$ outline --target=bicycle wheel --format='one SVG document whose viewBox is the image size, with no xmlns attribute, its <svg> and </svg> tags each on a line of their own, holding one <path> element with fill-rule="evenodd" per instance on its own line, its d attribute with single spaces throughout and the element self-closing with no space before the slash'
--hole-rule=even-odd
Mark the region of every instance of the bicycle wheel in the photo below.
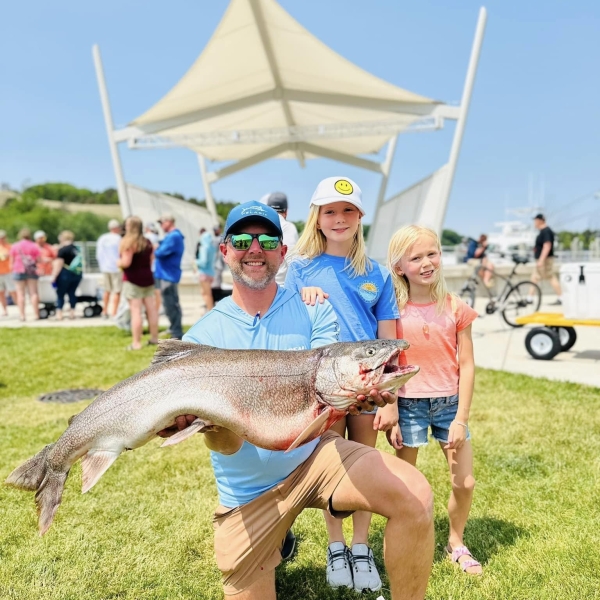
<svg viewBox="0 0 600 600">
<path fill-rule="evenodd" d="M 523 325 L 516 322 L 517 317 L 521 317 L 530 315 L 538 311 L 541 304 L 542 293 L 540 288 L 537 284 L 527 281 L 523 281 L 515 285 L 508 293 L 503 303 L 503 307 L 501 314 L 505 322 L 512 327 L 522 327 Z"/>
<path fill-rule="evenodd" d="M 459 292 L 459 296 L 469 307 L 474 308 L 475 300 L 475 288 L 469 285 L 465 285 Z"/>
</svg>

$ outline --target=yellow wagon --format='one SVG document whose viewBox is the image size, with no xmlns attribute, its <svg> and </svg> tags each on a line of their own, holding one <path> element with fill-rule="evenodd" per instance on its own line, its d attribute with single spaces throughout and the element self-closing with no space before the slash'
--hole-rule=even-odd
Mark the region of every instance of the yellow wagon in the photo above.
<svg viewBox="0 0 600 600">
<path fill-rule="evenodd" d="M 575 344 L 577 337 L 575 326 L 600 326 L 600 319 L 566 319 L 562 313 L 547 313 L 537 312 L 533 314 L 515 318 L 516 322 L 521 325 L 539 325 L 529 331 L 525 340 L 526 349 L 533 358 L 540 360 L 551 360 L 560 352 L 567 351 Z"/>
</svg>

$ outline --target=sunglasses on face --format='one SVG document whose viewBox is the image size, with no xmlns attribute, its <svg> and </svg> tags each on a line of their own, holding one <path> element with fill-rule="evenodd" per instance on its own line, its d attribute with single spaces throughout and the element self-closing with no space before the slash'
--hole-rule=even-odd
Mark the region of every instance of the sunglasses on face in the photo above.
<svg viewBox="0 0 600 600">
<path fill-rule="evenodd" d="M 243 233 L 241 234 L 233 234 L 227 237 L 228 239 L 235 250 L 244 251 L 248 250 L 252 244 L 253 240 L 257 239 L 262 250 L 269 251 L 275 250 L 279 246 L 281 239 L 277 236 L 273 236 L 265 234 L 249 233 Z"/>
</svg>

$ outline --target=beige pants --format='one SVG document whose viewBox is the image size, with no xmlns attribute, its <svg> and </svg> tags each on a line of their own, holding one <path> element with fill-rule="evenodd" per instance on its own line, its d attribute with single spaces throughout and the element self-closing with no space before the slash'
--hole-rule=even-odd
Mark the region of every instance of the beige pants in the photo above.
<svg viewBox="0 0 600 600">
<path fill-rule="evenodd" d="M 222 573 L 225 593 L 230 596 L 244 591 L 262 574 L 274 569 L 282 560 L 281 550 L 285 536 L 296 518 L 304 508 L 314 508 L 331 511 L 330 500 L 335 490 L 351 466 L 364 455 L 378 450 L 344 439 L 335 432 L 327 431 L 308 459 L 279 484 L 245 505 L 234 508 L 219 506 L 214 514 L 215 550 L 217 564 Z M 332 513 L 342 519 L 352 513 Z"/>
</svg>

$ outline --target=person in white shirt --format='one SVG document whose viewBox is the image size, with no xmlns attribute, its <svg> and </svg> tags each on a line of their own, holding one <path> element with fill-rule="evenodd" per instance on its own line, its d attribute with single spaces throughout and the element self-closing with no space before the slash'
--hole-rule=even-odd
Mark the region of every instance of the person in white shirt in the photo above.
<svg viewBox="0 0 600 600">
<path fill-rule="evenodd" d="M 286 194 L 279 192 L 273 192 L 266 197 L 266 204 L 274 209 L 278 213 L 283 234 L 283 244 L 287 246 L 289 256 L 298 240 L 298 232 L 296 226 L 291 221 L 287 221 L 288 205 L 288 200 Z M 285 280 L 288 267 L 288 263 L 285 259 L 281 265 L 276 277 L 276 282 L 282 286 Z"/>
<path fill-rule="evenodd" d="M 104 234 L 97 240 L 96 255 L 100 271 L 103 276 L 103 307 L 102 318 L 115 317 L 118 308 L 122 284 L 122 275 L 121 271 L 117 265 L 119 258 L 119 247 L 121 240 L 122 227 L 118 220 L 112 218 L 108 224 L 109 232 Z"/>
</svg>

